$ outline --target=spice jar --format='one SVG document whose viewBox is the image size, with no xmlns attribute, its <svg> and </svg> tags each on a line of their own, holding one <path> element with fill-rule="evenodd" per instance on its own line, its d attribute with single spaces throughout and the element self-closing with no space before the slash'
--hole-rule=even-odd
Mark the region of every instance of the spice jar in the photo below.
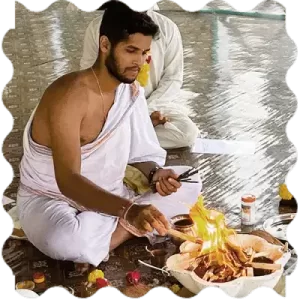
<svg viewBox="0 0 300 300">
<path fill-rule="evenodd" d="M 242 220 L 242 224 L 247 225 L 254 225 L 256 222 L 256 197 L 253 195 L 243 195 L 241 199 Z"/>
</svg>

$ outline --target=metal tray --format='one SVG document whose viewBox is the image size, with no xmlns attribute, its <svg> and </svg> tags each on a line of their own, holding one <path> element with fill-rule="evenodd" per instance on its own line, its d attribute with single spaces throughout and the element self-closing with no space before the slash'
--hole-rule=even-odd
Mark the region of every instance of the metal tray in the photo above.
<svg viewBox="0 0 300 300">
<path fill-rule="evenodd" d="M 296 215 L 296 213 L 287 213 L 289 214 L 284 214 L 280 215 L 270 218 L 264 222 L 263 227 L 265 231 L 272 235 L 276 238 L 283 241 L 287 241 L 287 237 L 286 232 L 287 234 L 287 228 Z"/>
</svg>

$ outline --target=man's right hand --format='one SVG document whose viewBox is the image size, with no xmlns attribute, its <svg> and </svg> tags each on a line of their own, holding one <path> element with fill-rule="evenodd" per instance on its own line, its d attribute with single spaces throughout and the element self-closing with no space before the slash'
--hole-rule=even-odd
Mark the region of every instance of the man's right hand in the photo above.
<svg viewBox="0 0 300 300">
<path fill-rule="evenodd" d="M 142 205 L 134 204 L 128 211 L 126 215 L 126 221 L 127 221 L 138 230 L 143 233 L 151 232 L 155 229 L 161 236 L 165 236 L 169 227 L 169 224 L 164 215 L 159 211 L 152 205 Z"/>
<path fill-rule="evenodd" d="M 166 123 L 167 121 L 168 123 L 168 118 L 162 115 L 162 113 L 158 111 L 154 111 L 150 116 L 153 126 L 156 127 L 156 126 L 161 124 L 162 125 Z"/>
</svg>

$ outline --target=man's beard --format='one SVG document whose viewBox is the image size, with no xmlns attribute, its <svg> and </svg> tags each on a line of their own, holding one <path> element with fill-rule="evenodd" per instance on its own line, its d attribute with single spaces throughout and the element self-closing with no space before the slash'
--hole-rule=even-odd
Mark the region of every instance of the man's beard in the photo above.
<svg viewBox="0 0 300 300">
<path fill-rule="evenodd" d="M 117 63 L 117 61 L 115 57 L 114 52 L 112 49 L 111 51 L 108 57 L 107 57 L 105 61 L 105 65 L 109 73 L 119 81 L 123 83 L 129 84 L 133 83 L 136 79 L 137 78 L 131 79 L 133 78 L 127 78 L 127 77 L 122 75 L 120 71 L 120 69 Z"/>
</svg>

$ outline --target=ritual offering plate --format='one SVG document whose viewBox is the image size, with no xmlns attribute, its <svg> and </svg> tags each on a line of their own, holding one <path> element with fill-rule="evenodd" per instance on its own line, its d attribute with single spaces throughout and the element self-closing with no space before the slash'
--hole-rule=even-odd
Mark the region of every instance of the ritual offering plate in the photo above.
<svg viewBox="0 0 300 300">
<path fill-rule="evenodd" d="M 287 241 L 287 228 L 294 218 L 296 214 L 294 213 L 287 213 L 289 214 L 284 214 L 280 215 L 270 218 L 264 222 L 263 226 L 264 230 L 268 232 L 270 234 L 278 239 L 283 241 Z"/>
</svg>

